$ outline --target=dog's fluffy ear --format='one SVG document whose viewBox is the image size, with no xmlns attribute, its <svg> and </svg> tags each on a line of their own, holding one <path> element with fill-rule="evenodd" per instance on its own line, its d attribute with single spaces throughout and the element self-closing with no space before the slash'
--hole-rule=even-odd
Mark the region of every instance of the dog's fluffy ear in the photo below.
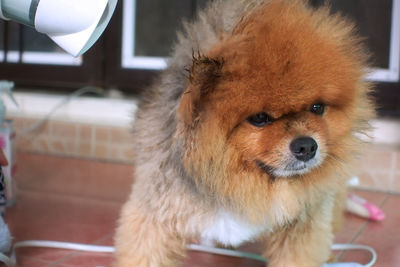
<svg viewBox="0 0 400 267">
<path fill-rule="evenodd" d="M 198 54 L 197 56 L 193 55 L 192 65 L 188 71 L 188 76 L 189 82 L 188 87 L 183 94 L 179 105 L 178 114 L 185 124 L 192 124 L 196 119 L 199 114 L 202 102 L 204 99 L 215 87 L 222 74 L 223 59 L 214 59 Z"/>
</svg>

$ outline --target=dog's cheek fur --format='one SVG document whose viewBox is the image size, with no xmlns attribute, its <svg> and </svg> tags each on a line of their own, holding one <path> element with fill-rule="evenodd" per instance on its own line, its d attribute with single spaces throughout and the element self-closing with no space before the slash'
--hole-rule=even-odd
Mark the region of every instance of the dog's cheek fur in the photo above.
<svg viewBox="0 0 400 267">
<path fill-rule="evenodd" d="M 329 181 L 328 168 L 301 179 L 279 179 L 275 181 L 266 173 L 261 170 L 250 158 L 258 154 L 265 157 L 263 150 L 279 151 L 281 144 L 281 136 L 276 137 L 275 143 L 271 140 L 271 147 L 259 140 L 264 135 L 242 136 L 240 131 L 233 135 L 231 140 L 226 139 L 226 132 L 220 126 L 217 120 L 205 116 L 190 138 L 190 146 L 183 158 L 185 167 L 188 173 L 196 183 L 198 189 L 207 197 L 219 204 L 242 215 L 255 224 L 266 222 L 273 226 L 286 224 L 299 215 L 305 203 L 316 201 L 319 197 L 320 192 L 325 192 L 336 186 L 338 182 Z M 285 131 L 272 131 L 278 134 Z M 280 160 L 279 154 L 276 161 Z M 246 130 L 242 133 L 247 135 Z M 268 155 L 269 160 L 272 155 Z"/>
<path fill-rule="evenodd" d="M 344 50 L 350 47 L 333 42 L 329 32 L 337 34 L 337 40 L 341 38 L 337 28 L 331 29 L 327 26 L 318 26 L 319 36 L 309 26 L 323 17 L 313 18 L 300 14 L 304 21 L 292 21 L 287 28 L 279 27 L 279 21 L 274 20 L 279 13 L 289 21 L 305 10 L 299 9 L 290 10 L 291 6 L 283 14 L 279 3 L 274 1 L 261 15 L 245 18 L 235 31 L 239 36 L 223 41 L 208 52 L 208 57 L 194 59 L 190 71 L 190 84 L 181 99 L 178 114 L 184 123 L 180 130 L 184 132 L 185 146 L 183 160 L 187 171 L 204 191 L 217 198 L 219 202 L 236 206 L 241 210 L 245 209 L 264 214 L 270 209 L 275 189 L 289 199 L 294 195 L 307 199 L 309 188 L 314 182 L 324 185 L 320 180 L 327 179 L 329 171 L 340 165 L 335 159 L 328 158 L 325 169 L 294 183 L 279 181 L 280 186 L 287 186 L 279 190 L 270 183 L 270 177 L 256 168 L 252 162 L 258 155 L 278 162 L 282 157 L 280 150 L 285 147 L 291 137 L 315 133 L 330 146 L 327 150 L 339 151 L 334 157 L 348 158 L 347 140 L 352 133 L 352 121 L 356 121 L 353 102 L 357 94 L 355 86 L 362 72 L 355 66 L 357 57 Z M 326 115 L 325 122 L 321 123 L 308 119 L 308 123 L 297 122 L 290 135 L 271 125 L 272 130 L 257 131 L 244 133 L 234 141 L 226 139 L 232 127 L 244 119 L 241 114 L 252 114 L 263 110 L 266 102 L 275 116 L 307 109 L 313 100 L 326 102 L 328 106 L 332 104 L 331 112 Z M 208 58 L 223 58 L 226 63 L 224 68 Z M 345 37 L 350 30 L 347 25 L 343 25 L 342 33 Z M 266 39 L 259 38 L 247 39 L 256 33 Z M 321 192 L 327 192 L 332 187 L 321 188 Z M 259 28 L 261 24 L 270 26 L 267 28 Z M 288 210 L 289 204 L 281 204 Z M 292 212 L 289 216 L 296 216 L 297 212 Z M 323 12 L 313 16 L 324 16 Z M 299 190 L 303 194 L 292 194 Z M 300 206 L 293 204 L 295 210 Z M 242 35 L 248 36 L 241 40 Z"/>
</svg>

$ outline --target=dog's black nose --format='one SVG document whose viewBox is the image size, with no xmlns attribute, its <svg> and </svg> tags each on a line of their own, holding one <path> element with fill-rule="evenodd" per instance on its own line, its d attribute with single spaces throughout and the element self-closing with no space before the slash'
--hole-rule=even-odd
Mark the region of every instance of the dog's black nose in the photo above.
<svg viewBox="0 0 400 267">
<path fill-rule="evenodd" d="M 315 156 L 318 146 L 316 142 L 313 138 L 309 137 L 300 137 L 293 140 L 290 145 L 290 149 L 293 154 L 297 159 L 305 162 L 311 159 Z"/>
</svg>

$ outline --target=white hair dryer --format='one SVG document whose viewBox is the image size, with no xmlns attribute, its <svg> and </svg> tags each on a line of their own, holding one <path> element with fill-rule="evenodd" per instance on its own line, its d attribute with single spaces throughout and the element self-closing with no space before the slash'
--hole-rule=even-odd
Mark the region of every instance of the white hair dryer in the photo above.
<svg viewBox="0 0 400 267">
<path fill-rule="evenodd" d="M 33 27 L 39 32 L 43 33 L 49 36 L 53 41 L 70 54 L 74 56 L 79 56 L 86 52 L 96 41 L 99 38 L 109 22 L 115 9 L 118 0 L 0 0 L 0 18 L 13 21 Z"/>
</svg>

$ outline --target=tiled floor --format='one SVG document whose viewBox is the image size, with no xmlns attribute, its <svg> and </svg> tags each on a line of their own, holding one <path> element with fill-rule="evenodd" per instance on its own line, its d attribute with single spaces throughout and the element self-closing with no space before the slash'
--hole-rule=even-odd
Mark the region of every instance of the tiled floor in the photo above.
<svg viewBox="0 0 400 267">
<path fill-rule="evenodd" d="M 19 167 L 18 180 L 20 192 L 16 205 L 6 211 L 6 219 L 16 241 L 31 239 L 50 240 L 106 245 L 112 245 L 114 229 L 121 205 L 129 192 L 131 167 L 127 165 L 106 163 L 28 154 L 19 154 Z M 362 191 L 357 191 L 359 195 L 382 207 L 387 215 L 387 219 L 380 223 L 367 221 L 352 215 L 347 215 L 344 229 L 337 236 L 336 241 L 357 243 L 369 245 L 375 248 L 378 254 L 378 260 L 375 266 L 382 267 L 400 266 L 400 196 Z M 112 254 L 96 253 L 88 253 L 54 249 L 30 248 L 18 250 L 18 266 L 29 267 L 48 267 L 53 266 L 62 267 L 83 266 L 87 267 L 104 266 L 110 266 L 113 259 Z M 221 267 L 227 266 L 256 267 L 264 266 L 260 262 L 194 252 L 190 252 L 184 263 L 184 267 L 216 266 Z M 368 253 L 352 252 L 343 254 L 340 261 L 357 261 L 363 263 L 368 261 Z M 257 246 L 251 244 L 242 248 L 252 251 L 257 251 Z"/>
</svg>

